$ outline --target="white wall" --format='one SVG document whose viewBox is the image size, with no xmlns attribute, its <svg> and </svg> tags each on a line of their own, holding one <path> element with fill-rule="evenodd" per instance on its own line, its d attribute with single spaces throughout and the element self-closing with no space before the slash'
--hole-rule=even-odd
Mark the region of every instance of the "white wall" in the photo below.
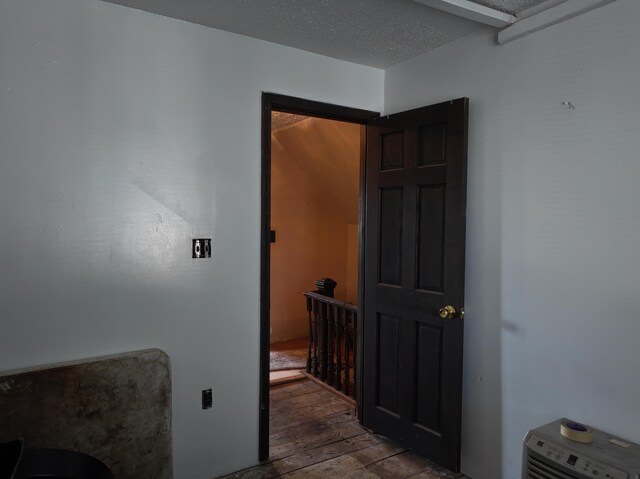
<svg viewBox="0 0 640 479">
<path fill-rule="evenodd" d="M 262 90 L 374 110 L 382 109 L 383 72 L 94 0 L 0 0 L 0 366 L 2 370 L 151 347 L 160 347 L 172 357 L 175 478 L 208 478 L 257 462 L 258 422 L 260 119 Z M 210 260 L 190 259 L 191 237 L 212 236 L 214 257 Z M 214 387 L 214 409 L 200 410 L 200 390 Z"/>
<path fill-rule="evenodd" d="M 390 113 L 463 96 L 470 97 L 470 113 L 464 406 L 463 423 L 463 471 L 475 479 L 519 478 L 522 439 L 528 429 L 564 415 L 640 442 L 640 394 L 638 342 L 640 335 L 640 249 L 640 160 L 640 1 L 619 0 L 600 9 L 501 47 L 494 43 L 492 34 L 485 30 L 386 71 L 385 110 Z M 562 106 L 563 101 L 572 101 L 575 111 Z"/>
</svg>

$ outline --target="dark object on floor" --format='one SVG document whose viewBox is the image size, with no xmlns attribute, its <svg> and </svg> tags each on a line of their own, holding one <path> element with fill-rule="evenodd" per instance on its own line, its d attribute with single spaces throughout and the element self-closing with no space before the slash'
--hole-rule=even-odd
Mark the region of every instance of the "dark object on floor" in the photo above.
<svg viewBox="0 0 640 479">
<path fill-rule="evenodd" d="M 0 479 L 13 479 L 15 471 L 20 460 L 23 449 L 23 440 L 21 439 L 16 440 L 0 444 Z"/>
<path fill-rule="evenodd" d="M 24 441 L 20 439 L 0 445 L 0 479 L 31 479 L 38 478 L 61 479 L 113 479 L 112 473 L 102 462 L 88 455 L 79 452 L 57 449 L 24 449 Z"/>
<path fill-rule="evenodd" d="M 15 479 L 31 479 L 38 478 L 61 479 L 113 479 L 112 473 L 103 463 L 91 456 L 79 452 L 57 449 L 27 449 L 24 453 Z"/>
</svg>

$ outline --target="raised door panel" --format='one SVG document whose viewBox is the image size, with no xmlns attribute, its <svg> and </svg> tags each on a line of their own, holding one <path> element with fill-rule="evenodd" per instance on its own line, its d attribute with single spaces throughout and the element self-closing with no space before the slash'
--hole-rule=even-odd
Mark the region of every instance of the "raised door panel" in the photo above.
<svg viewBox="0 0 640 479">
<path fill-rule="evenodd" d="M 393 187 L 391 188 L 381 188 L 379 208 L 380 214 L 379 223 L 380 227 L 379 250 L 379 283 L 394 285 L 400 285 L 402 276 L 402 257 L 403 215 L 403 189 L 399 187 Z"/>
<path fill-rule="evenodd" d="M 378 341 L 377 349 L 378 353 L 377 381 L 377 401 L 378 405 L 393 413 L 398 413 L 399 360 L 400 328 L 400 318 L 388 315 L 380 314 L 378 317 L 378 329 L 377 333 Z"/>
<path fill-rule="evenodd" d="M 383 134 L 380 139 L 381 143 L 380 168 L 381 171 L 389 170 L 402 169 L 404 166 L 404 132 L 402 131 Z"/>
<path fill-rule="evenodd" d="M 441 396 L 442 328 L 428 324 L 416 322 L 415 346 L 416 364 L 415 422 L 420 425 L 436 433 L 440 428 Z"/>
<path fill-rule="evenodd" d="M 419 129 L 419 145 L 418 166 L 430 166 L 446 164 L 446 123 L 438 123 L 433 125 L 423 126 Z"/>
<path fill-rule="evenodd" d="M 444 279 L 444 246 L 445 206 L 445 185 L 425 185 L 418 187 L 417 228 L 416 227 L 417 261 L 416 269 L 417 273 L 417 289 L 433 292 L 443 293 Z"/>
</svg>

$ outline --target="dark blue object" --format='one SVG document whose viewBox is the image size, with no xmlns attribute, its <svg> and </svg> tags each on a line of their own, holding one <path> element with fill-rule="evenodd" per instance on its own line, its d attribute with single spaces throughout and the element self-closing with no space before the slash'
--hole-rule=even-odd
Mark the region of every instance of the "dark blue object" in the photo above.
<svg viewBox="0 0 640 479">
<path fill-rule="evenodd" d="M 565 426 L 570 429 L 581 432 L 585 432 L 589 430 L 588 429 L 585 425 L 575 422 L 567 422 L 566 421 Z"/>
<path fill-rule="evenodd" d="M 19 439 L 9 442 L 0 444 L 0 479 L 13 479 L 23 451 L 23 439 Z"/>
</svg>

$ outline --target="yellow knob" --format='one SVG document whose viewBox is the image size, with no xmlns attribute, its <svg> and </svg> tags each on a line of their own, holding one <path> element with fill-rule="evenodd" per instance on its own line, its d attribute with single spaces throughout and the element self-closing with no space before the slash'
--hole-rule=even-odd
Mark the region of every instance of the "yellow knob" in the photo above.
<svg viewBox="0 0 640 479">
<path fill-rule="evenodd" d="M 443 319 L 452 319 L 456 317 L 458 313 L 455 307 L 448 305 L 444 307 L 439 309 L 439 316 Z"/>
</svg>

